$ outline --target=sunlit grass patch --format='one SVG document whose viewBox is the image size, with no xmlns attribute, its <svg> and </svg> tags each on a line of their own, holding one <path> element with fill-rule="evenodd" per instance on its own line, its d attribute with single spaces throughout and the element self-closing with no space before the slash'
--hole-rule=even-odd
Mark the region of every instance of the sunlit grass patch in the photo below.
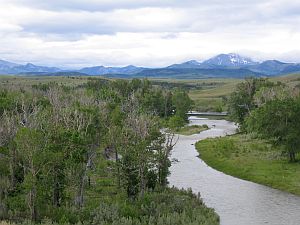
<svg viewBox="0 0 300 225">
<path fill-rule="evenodd" d="M 266 185 L 268 186 L 295 194 L 300 195 L 300 163 L 289 163 L 287 157 L 281 154 L 282 150 L 278 147 L 274 147 L 269 143 L 263 140 L 253 139 L 246 135 L 242 135 L 235 135 L 226 137 L 202 140 L 197 143 L 196 147 L 200 154 L 200 156 L 207 164 L 216 169 L 230 175 L 243 179 Z"/>
<path fill-rule="evenodd" d="M 185 126 L 176 130 L 175 129 L 175 133 L 183 135 L 188 135 L 197 134 L 203 131 L 208 129 L 208 126 L 206 125 L 194 125 L 190 126 Z"/>
</svg>

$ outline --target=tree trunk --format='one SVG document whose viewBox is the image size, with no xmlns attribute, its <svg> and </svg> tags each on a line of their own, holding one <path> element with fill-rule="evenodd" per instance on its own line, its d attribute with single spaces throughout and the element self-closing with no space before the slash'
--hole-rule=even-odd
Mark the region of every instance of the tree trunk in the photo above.
<svg viewBox="0 0 300 225">
<path fill-rule="evenodd" d="M 85 183 L 87 179 L 87 173 L 88 169 L 91 167 L 93 157 L 95 154 L 95 152 L 92 152 L 89 156 L 87 160 L 86 164 L 83 169 L 82 174 L 80 178 L 79 188 L 78 190 L 78 194 L 77 194 L 75 202 L 76 204 L 79 208 L 83 207 L 84 201 L 84 193 Z"/>
<path fill-rule="evenodd" d="M 36 191 L 35 186 L 33 189 L 32 187 L 29 193 L 29 206 L 31 218 L 32 221 L 36 221 L 37 219 L 36 205 L 35 203 L 36 195 Z"/>
<path fill-rule="evenodd" d="M 86 174 L 86 171 L 84 171 L 82 177 L 81 175 L 79 186 L 78 193 L 76 199 L 76 204 L 78 208 L 81 208 L 83 206 L 84 200 L 84 196 L 83 198 L 84 192 L 84 186 Z"/>
<path fill-rule="evenodd" d="M 14 189 L 16 188 L 16 167 L 17 163 L 16 160 L 17 162 L 16 157 L 16 151 L 14 147 L 13 146 L 12 153 L 10 167 L 11 173 L 11 177 L 9 178 L 11 178 L 10 182 L 11 184 L 11 188 Z"/>
<path fill-rule="evenodd" d="M 117 179 L 118 185 L 117 183 L 119 189 L 121 186 L 121 182 L 120 171 L 119 158 L 117 148 L 115 148 L 115 158 L 117 166 L 117 177 L 118 181 Z"/>
<path fill-rule="evenodd" d="M 295 152 L 291 151 L 289 153 L 290 162 L 295 162 L 296 160 Z"/>
<path fill-rule="evenodd" d="M 55 184 L 53 192 L 53 205 L 57 207 L 60 207 L 61 203 L 60 199 L 61 199 L 60 189 L 60 185 L 58 181 L 56 181 Z"/>
<path fill-rule="evenodd" d="M 139 169 L 140 183 L 140 196 L 143 197 L 144 197 L 144 195 L 146 187 L 145 171 L 145 166 L 143 162 Z"/>
</svg>

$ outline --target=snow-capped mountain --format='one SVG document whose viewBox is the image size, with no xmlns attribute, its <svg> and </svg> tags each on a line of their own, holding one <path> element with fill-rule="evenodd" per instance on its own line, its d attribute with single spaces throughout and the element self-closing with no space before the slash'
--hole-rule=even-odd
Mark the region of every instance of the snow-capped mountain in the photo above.
<svg viewBox="0 0 300 225">
<path fill-rule="evenodd" d="M 221 54 L 207 60 L 202 63 L 204 65 L 212 66 L 225 67 L 242 67 L 252 65 L 256 65 L 259 63 L 252 60 L 252 59 L 248 57 L 244 57 L 239 55 L 235 53 L 230 53 L 228 54 Z"/>
</svg>

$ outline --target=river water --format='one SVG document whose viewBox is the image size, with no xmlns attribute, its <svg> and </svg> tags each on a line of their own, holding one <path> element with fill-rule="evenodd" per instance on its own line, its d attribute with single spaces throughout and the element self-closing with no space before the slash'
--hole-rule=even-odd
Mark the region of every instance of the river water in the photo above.
<svg viewBox="0 0 300 225">
<path fill-rule="evenodd" d="M 233 123 L 223 120 L 215 120 L 201 119 L 194 117 L 190 117 L 190 125 L 196 124 L 199 125 L 207 124 L 211 129 L 204 131 L 199 134 L 188 136 L 179 135 L 179 139 L 173 150 L 171 157 L 177 159 L 179 162 L 173 162 L 170 169 L 171 173 L 168 180 L 171 186 L 182 188 L 191 188 L 196 193 L 200 192 L 202 198 L 207 206 L 213 208 L 219 214 L 221 221 L 221 225 L 264 225 L 268 224 L 273 225 L 300 225 L 300 197 L 261 185 L 251 182 L 232 177 L 209 167 L 205 162 L 200 159 L 194 145 L 197 141 L 205 138 L 222 136 L 235 133 L 236 127 Z"/>
</svg>

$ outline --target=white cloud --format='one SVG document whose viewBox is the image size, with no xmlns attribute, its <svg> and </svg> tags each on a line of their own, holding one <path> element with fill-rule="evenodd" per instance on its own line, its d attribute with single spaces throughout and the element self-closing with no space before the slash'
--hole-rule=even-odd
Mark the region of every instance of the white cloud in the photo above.
<svg viewBox="0 0 300 225">
<path fill-rule="evenodd" d="M 39 64 L 70 67 L 78 67 L 90 65 L 121 65 L 134 64 L 144 66 L 163 66 L 185 60 L 194 59 L 200 60 L 222 52 L 238 52 L 249 55 L 260 60 L 267 58 L 276 58 L 288 61 L 300 61 L 300 28 L 300 3 L 295 2 L 291 3 L 281 0 L 256 0 L 252 1 L 234 0 L 223 1 L 217 0 L 160 1 L 156 0 L 124 0 L 112 1 L 106 0 L 72 1 L 68 0 L 64 1 L 52 0 L 45 1 L 31 0 L 0 0 L 0 58 L 20 62 L 30 61 Z"/>
</svg>

